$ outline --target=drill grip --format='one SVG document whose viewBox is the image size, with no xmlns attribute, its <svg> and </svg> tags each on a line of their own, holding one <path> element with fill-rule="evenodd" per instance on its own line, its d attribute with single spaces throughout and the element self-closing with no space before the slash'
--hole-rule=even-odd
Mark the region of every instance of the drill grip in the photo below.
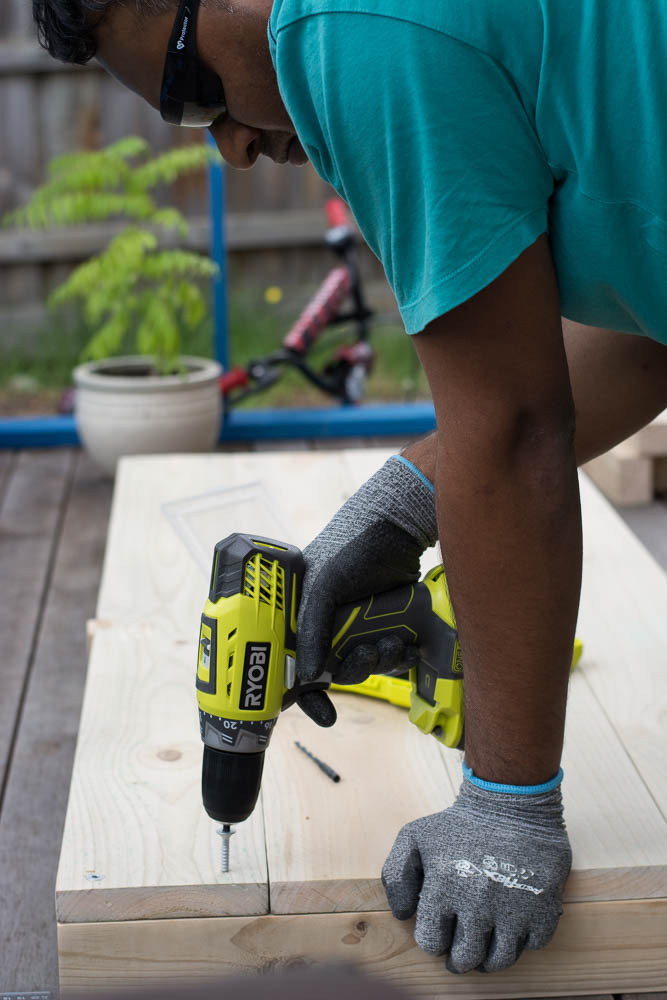
<svg viewBox="0 0 667 1000">
<path fill-rule="evenodd" d="M 422 660 L 435 671 L 439 678 L 460 679 L 461 671 L 457 658 L 457 630 L 434 610 L 432 589 L 424 582 L 399 587 L 341 607 L 336 614 L 331 652 L 324 668 L 335 677 L 338 665 L 360 644 L 375 643 L 385 636 L 398 635 L 405 643 L 419 646 Z"/>
</svg>

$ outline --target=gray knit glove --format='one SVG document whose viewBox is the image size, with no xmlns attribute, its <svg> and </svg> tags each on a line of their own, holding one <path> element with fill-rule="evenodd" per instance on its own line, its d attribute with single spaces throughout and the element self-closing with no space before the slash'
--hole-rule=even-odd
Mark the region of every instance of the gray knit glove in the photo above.
<svg viewBox="0 0 667 1000">
<path fill-rule="evenodd" d="M 306 566 L 297 623 L 296 670 L 300 680 L 311 681 L 322 672 L 333 637 L 333 624 L 336 607 L 420 579 L 420 555 L 437 540 L 434 489 L 422 473 L 401 456 L 392 456 L 340 509 L 317 537 L 304 550 Z M 387 637 L 374 644 L 360 644 L 342 661 L 333 679 L 336 683 L 353 684 L 363 681 L 372 673 L 402 672 L 417 664 L 419 655 L 417 646 L 406 646 L 398 637 Z"/>
<path fill-rule="evenodd" d="M 400 920 L 416 914 L 415 941 L 426 952 L 438 955 L 448 952 L 447 968 L 452 973 L 501 971 L 512 965 L 524 949 L 544 948 L 554 934 L 562 909 L 561 902 L 564 885 L 571 867 L 571 850 L 563 819 L 560 784 L 562 770 L 553 781 L 533 789 L 480 782 L 464 765 L 464 779 L 456 803 L 442 812 L 409 823 L 401 829 L 383 869 L 382 878 L 392 912 Z M 521 788 L 521 795 L 501 790 Z"/>
</svg>

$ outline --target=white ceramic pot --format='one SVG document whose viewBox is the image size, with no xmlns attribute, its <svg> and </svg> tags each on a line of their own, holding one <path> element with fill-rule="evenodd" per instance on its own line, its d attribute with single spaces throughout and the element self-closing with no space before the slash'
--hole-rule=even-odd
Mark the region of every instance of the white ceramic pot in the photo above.
<svg viewBox="0 0 667 1000">
<path fill-rule="evenodd" d="M 213 449 L 218 441 L 222 416 L 222 400 L 218 382 L 222 369 L 218 362 L 184 355 L 180 360 L 185 370 L 183 374 L 165 376 L 150 374 L 151 359 L 139 356 L 114 358 L 82 364 L 75 369 L 73 375 L 76 388 L 76 422 L 81 441 L 91 456 L 111 474 L 122 455 L 174 452 L 205 452 Z"/>
</svg>

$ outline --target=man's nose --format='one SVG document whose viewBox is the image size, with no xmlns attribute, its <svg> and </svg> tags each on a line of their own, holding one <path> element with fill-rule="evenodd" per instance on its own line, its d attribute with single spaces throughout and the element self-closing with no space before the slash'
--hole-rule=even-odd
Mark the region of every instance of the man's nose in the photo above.
<svg viewBox="0 0 667 1000">
<path fill-rule="evenodd" d="M 226 119 L 219 125 L 213 124 L 210 129 L 211 134 L 225 162 L 236 169 L 247 169 L 253 166 L 260 153 L 261 139 L 261 131 L 236 122 L 232 119 Z"/>
</svg>

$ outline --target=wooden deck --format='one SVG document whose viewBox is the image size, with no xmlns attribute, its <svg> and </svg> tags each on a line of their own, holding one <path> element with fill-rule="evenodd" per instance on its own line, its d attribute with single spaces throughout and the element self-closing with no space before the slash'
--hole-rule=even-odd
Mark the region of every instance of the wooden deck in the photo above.
<svg viewBox="0 0 667 1000">
<path fill-rule="evenodd" d="M 57 991 L 57 957 L 54 884 L 86 667 L 85 621 L 94 615 L 113 485 L 77 451 L 57 449 L 49 451 L 0 452 L 0 578 L 3 584 L 0 619 L 3 648 L 0 665 L 0 1000 L 10 991 Z M 655 503 L 642 508 L 621 510 L 622 516 L 667 570 L 667 503 Z M 667 1000 L 667 993 L 649 995 Z M 291 448 L 307 447 L 296 442 Z"/>
</svg>

